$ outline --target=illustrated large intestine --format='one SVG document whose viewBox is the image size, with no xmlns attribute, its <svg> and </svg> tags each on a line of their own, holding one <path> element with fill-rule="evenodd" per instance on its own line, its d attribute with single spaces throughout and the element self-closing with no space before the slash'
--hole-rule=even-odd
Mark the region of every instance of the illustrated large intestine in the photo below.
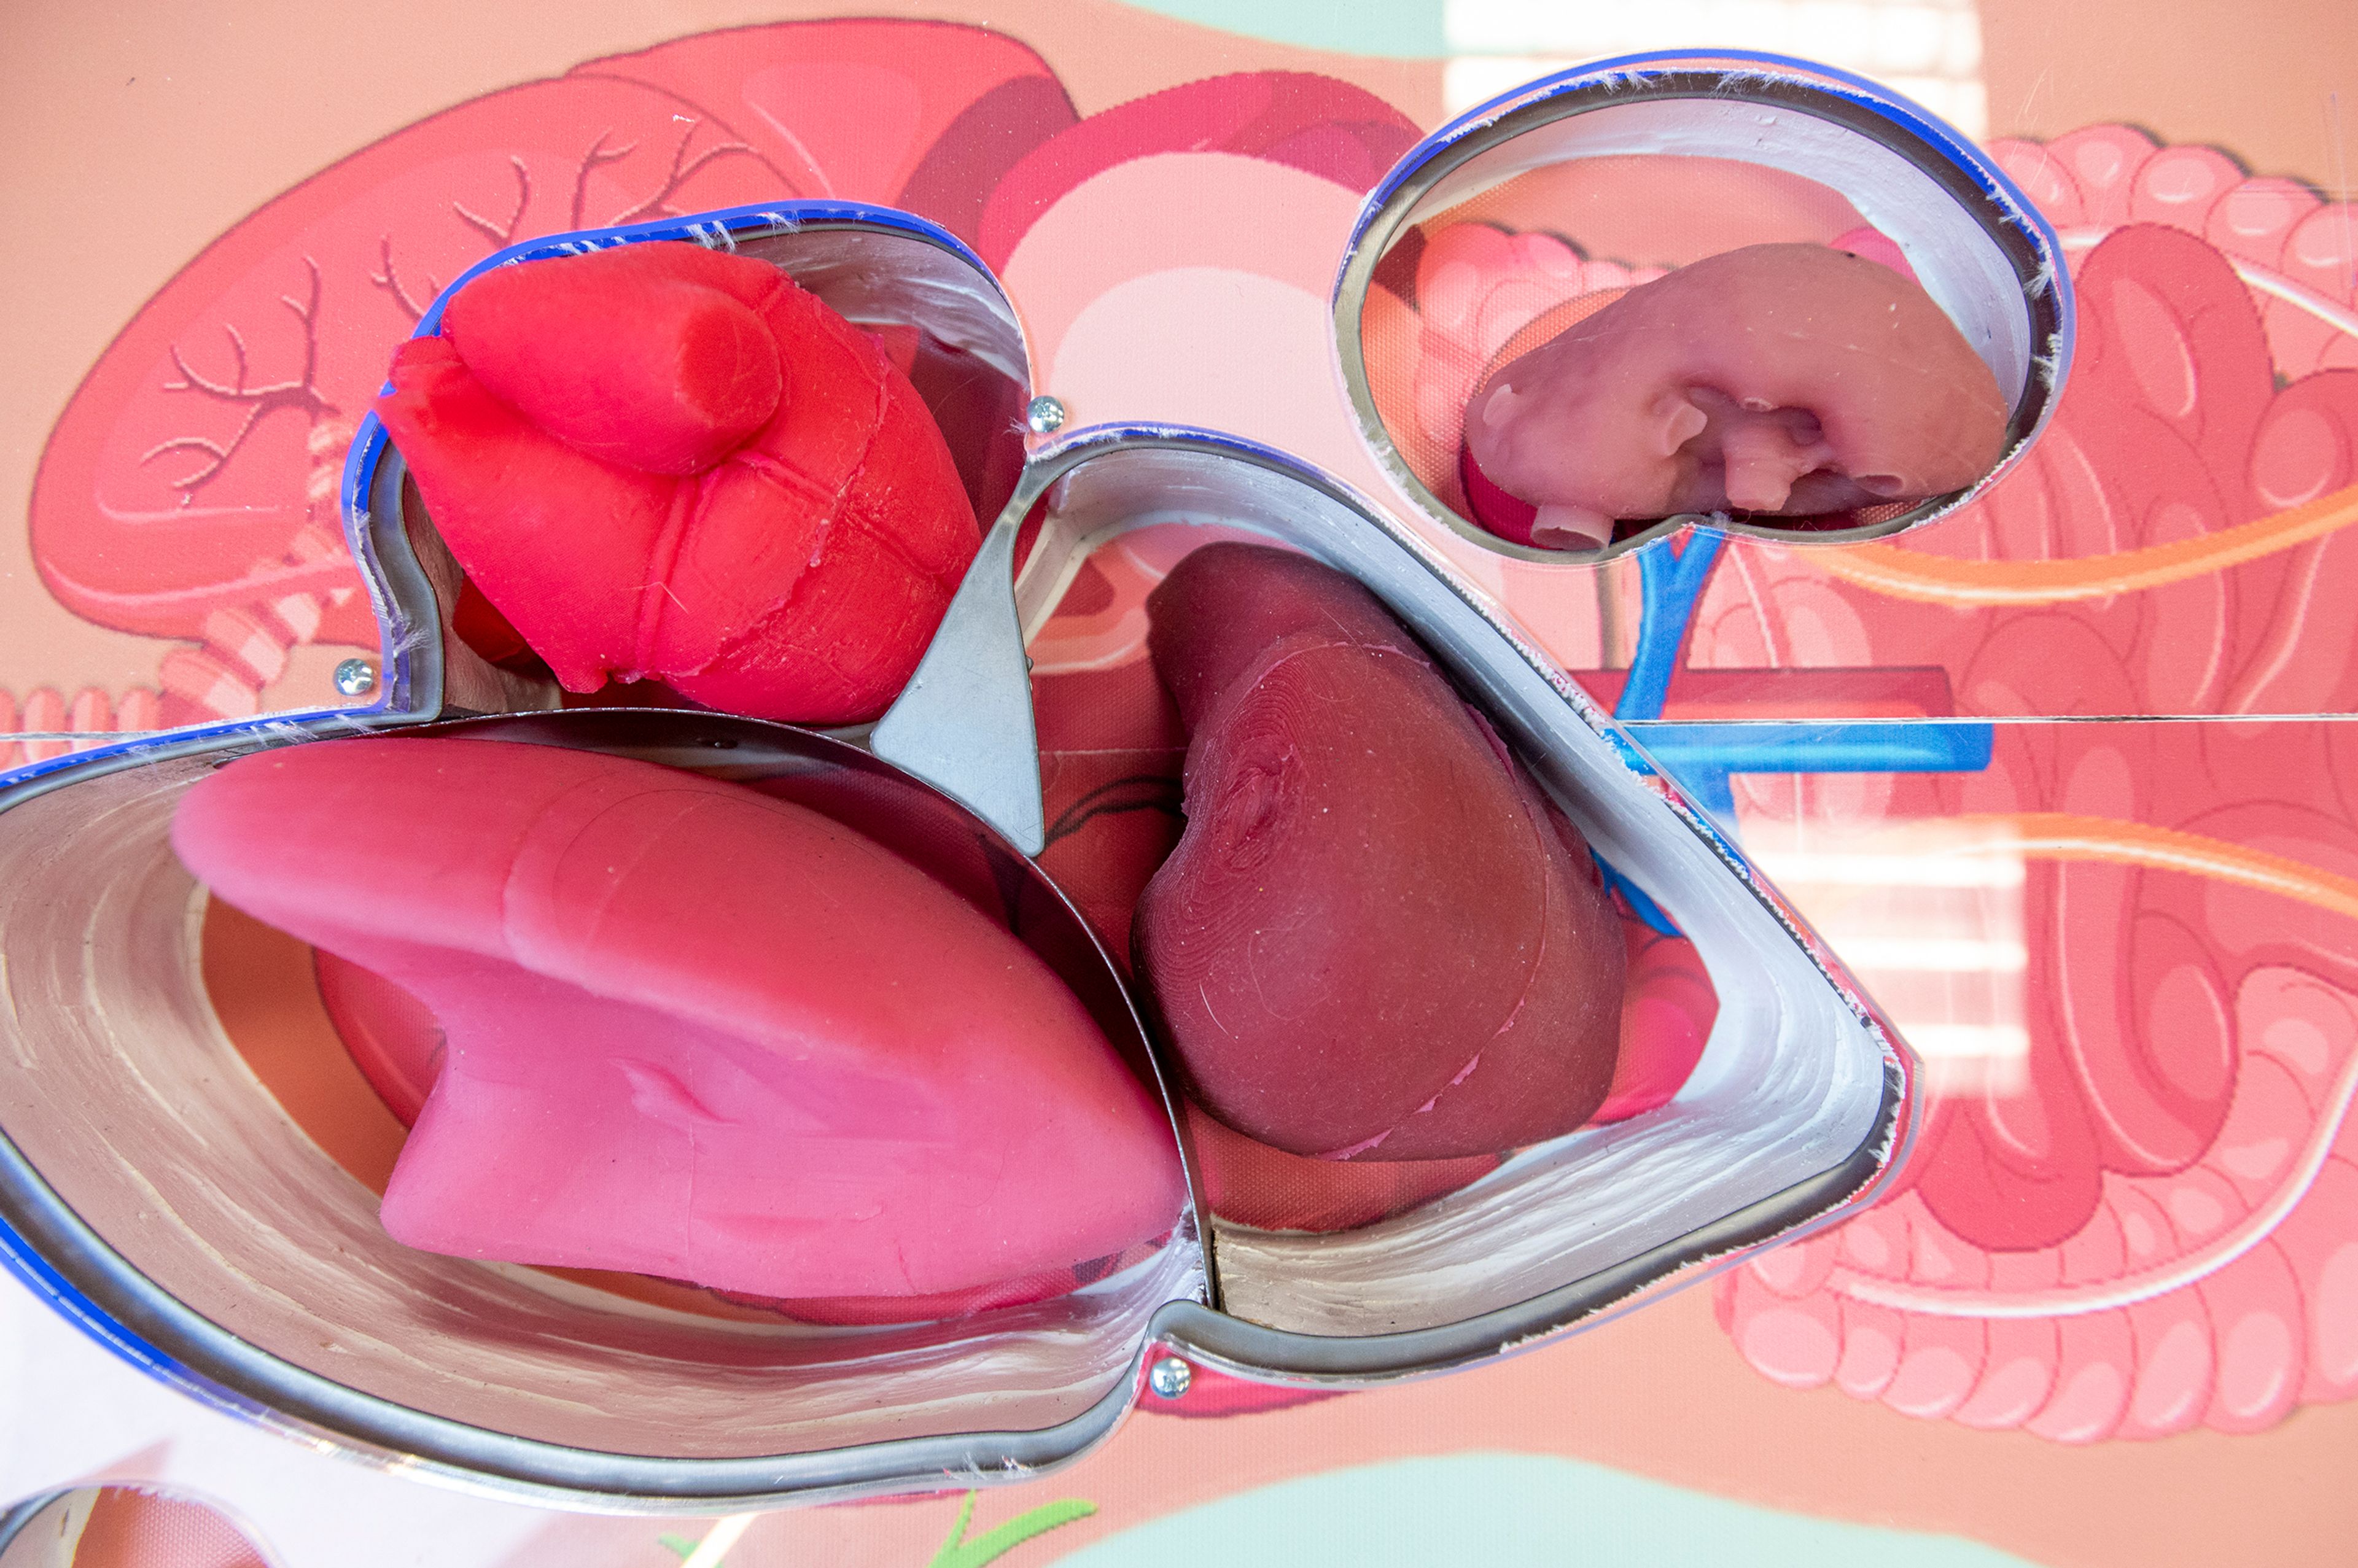
<svg viewBox="0 0 2358 1568">
<path fill-rule="evenodd" d="M 2346 1128 L 2358 1081 L 2358 816 L 2343 790 L 2358 754 L 2337 724 L 1999 725 L 1986 770 L 1955 776 L 1738 774 L 1732 794 L 1741 832 L 1769 846 L 1921 865 L 1927 854 L 1998 856 L 2011 871 L 2023 968 L 2016 989 L 2024 1057 L 1977 1077 L 1935 1073 L 1922 1141 L 1892 1194 L 1858 1218 L 1746 1263 L 1718 1285 L 1719 1317 L 1752 1365 L 1789 1387 L 1833 1386 L 1909 1414 L 2081 1443 L 2188 1430 L 2251 1431 L 2358 1390 L 2358 1141 Z M 2045 145 L 2005 141 L 1993 150 L 2060 229 L 2082 310 L 2078 355 L 2055 421 L 2022 465 L 1955 515 L 1887 544 L 1827 549 L 1729 540 L 1697 606 L 1665 714 L 1705 699 L 1718 717 L 1779 717 L 1768 682 L 1758 712 L 1716 711 L 1745 673 L 1809 674 L 1810 719 L 1875 713 L 1866 672 L 1909 671 L 1933 715 L 2072 716 L 2342 714 L 2358 698 L 2347 601 L 2358 581 L 2358 338 L 2351 211 L 2288 180 L 2249 178 L 2226 156 L 2104 125 Z M 1514 333 L 1614 278 L 1555 237 L 1466 223 L 1431 232 L 1401 295 L 1370 293 L 1370 377 L 1412 466 L 1446 457 L 1454 390 Z M 1853 932 L 1905 930 L 1904 888 L 1841 902 L 1802 888 L 1808 912 Z M 1860 969 L 1894 1009 L 1926 977 Z M 1509 579 L 1509 607 L 1547 585 Z"/>
<path fill-rule="evenodd" d="M 30 547 L 45 584 L 68 611 L 98 625 L 159 641 L 157 679 L 119 691 L 0 693 L 0 735 L 40 733 L 49 740 L 0 742 L 0 769 L 60 753 L 86 736 L 178 727 L 337 700 L 278 688 L 293 647 L 314 642 L 374 650 L 379 633 L 342 535 L 337 492 L 343 458 L 391 354 L 445 285 L 496 249 L 553 232 L 795 199 L 856 199 L 914 210 L 1001 258 L 1062 193 L 1111 164 L 1181 148 L 1269 160 L 1361 190 L 1416 136 L 1412 124 L 1368 92 L 1323 76 L 1262 70 L 1191 83 L 1082 120 L 1040 57 L 1001 33 L 952 24 L 856 20 L 773 25 L 701 34 L 484 95 L 401 130 L 300 183 L 224 233 L 148 301 L 91 370 L 49 435 L 29 506 Z"/>
<path fill-rule="evenodd" d="M 2343 713 L 2358 703 L 2351 619 L 2331 610 L 2358 585 L 2358 311 L 2353 311 L 2353 212 L 2281 179 L 2250 178 L 2211 148 L 2158 147 L 2139 131 L 2097 126 L 2045 146 L 2009 141 L 1993 149 L 2054 220 L 2072 265 L 2082 316 L 2077 354 L 2055 419 L 2022 465 L 1974 503 L 1898 541 L 1825 551 L 1735 545 L 1742 568 L 1723 578 L 1700 608 L 1692 656 L 1699 665 L 1877 663 L 1935 666 L 1948 673 L 1959 713 L 1998 715 Z M 1769 601 L 1823 634 L 1809 652 L 1778 646 Z"/>
<path fill-rule="evenodd" d="M 1847 1225 L 1744 1266 L 1720 1286 L 1721 1318 L 1749 1361 L 1789 1386 L 1830 1383 L 1909 1413 L 2074 1442 L 2267 1427 L 2299 1406 L 2358 1390 L 2358 1174 L 2346 1123 L 2358 1070 L 2358 978 L 2348 922 L 2358 917 L 2358 819 L 2342 790 L 2358 755 L 2335 724 L 2002 727 L 1989 770 L 1941 781 L 1926 800 L 1899 786 L 1846 801 L 1845 836 L 1915 813 L 1980 830 L 2023 866 L 2027 1080 L 1936 1095 L 1921 1146 L 1894 1197 Z M 1968 714 L 2342 712 L 2353 700 L 2349 618 L 2336 613 L 2358 559 L 2343 531 L 2358 454 L 2358 339 L 2350 336 L 2349 214 L 2284 181 L 2248 179 L 2223 156 L 2104 126 L 2052 144 L 1997 149 L 2057 222 L 2073 262 L 2082 315 L 2080 355 L 2055 424 L 2023 467 L 1954 519 L 1865 553 L 1739 548 L 1702 603 L 1690 656 L 1716 666 L 1939 665 Z M 1757 779 L 1739 787 L 1738 810 L 1763 820 L 1814 815 L 1800 786 Z"/>
</svg>

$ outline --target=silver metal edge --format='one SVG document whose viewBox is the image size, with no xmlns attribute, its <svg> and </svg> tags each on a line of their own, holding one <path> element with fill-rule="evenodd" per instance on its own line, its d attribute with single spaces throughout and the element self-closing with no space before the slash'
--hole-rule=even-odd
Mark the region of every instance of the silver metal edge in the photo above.
<svg viewBox="0 0 2358 1568">
<path fill-rule="evenodd" d="M 2072 340 L 2068 280 L 2055 236 L 2020 194 L 2006 187 L 2006 202 L 1975 185 L 1929 140 L 1901 133 L 1891 117 L 1866 110 L 1797 70 L 1800 60 L 1736 70 L 1700 68 L 1703 60 L 1729 58 L 1706 52 L 1682 70 L 1672 56 L 1579 67 L 1553 80 L 1520 90 L 1506 110 L 1486 119 L 1487 104 L 1413 149 L 1362 211 L 1329 299 L 1336 366 L 1357 431 L 1379 470 L 1432 521 L 1490 553 L 1534 564 L 1593 568 L 1691 524 L 1794 547 L 1887 538 L 1949 514 L 1980 494 L 2017 462 L 2052 416 L 2068 368 Z M 1594 110 L 1654 99 L 1684 97 L 1758 101 L 1839 124 L 1898 154 L 1944 189 L 1975 218 L 2013 264 L 2031 316 L 2032 341 L 2057 344 L 2058 360 L 2043 373 L 2039 361 L 2008 424 L 2005 456 L 1969 488 L 1926 499 L 1893 518 L 1860 528 L 1801 532 L 1736 520 L 1725 514 L 1674 514 L 1596 553 L 1577 557 L 1513 543 L 1481 528 L 1442 502 L 1403 461 L 1373 398 L 1359 324 L 1373 275 L 1416 201 L 1466 161 L 1541 125 Z"/>
<path fill-rule="evenodd" d="M 1842 1162 L 1630 1260 L 1509 1307 L 1432 1329 L 1373 1336 L 1323 1336 L 1262 1327 L 1193 1303 L 1174 1303 L 1155 1315 L 1154 1330 L 1174 1346 L 1236 1375 L 1267 1380 L 1359 1384 L 1423 1375 L 1520 1348 L 1702 1279 L 1768 1240 L 1791 1238 L 1834 1221 L 1891 1177 L 1913 1141 L 1917 1122 L 1916 1064 L 1893 1030 L 1787 903 L 1738 849 L 1672 787 L 1654 791 L 1677 818 L 1706 843 L 1797 945 L 1883 1051 L 1885 1092 L 1866 1133 Z M 1643 753 L 1560 668 L 1466 583 L 1433 548 L 1346 483 L 1256 442 L 1187 427 L 1139 425 L 1087 427 L 1036 453 L 1005 515 L 1018 518 L 1059 479 L 1085 462 L 1125 450 L 1157 449 L 1200 453 L 1251 464 L 1293 480 L 1349 510 L 1420 563 L 1484 622 L 1641 777 L 1667 784 L 1659 768 L 1630 766 Z M 1217 1235 L 1206 1225 L 1206 1255 L 1217 1302 L 1218 1287 Z"/>
<path fill-rule="evenodd" d="M 203 1403 L 303 1442 L 502 1498 L 578 1508 L 592 1495 L 600 1505 L 680 1512 L 884 1494 L 917 1487 L 976 1485 L 1023 1477 L 1072 1460 L 1108 1435 L 1135 1399 L 1152 1341 L 1152 1324 L 1134 1349 L 1131 1372 L 1080 1416 L 1039 1431 L 965 1433 L 787 1454 L 726 1459 L 634 1456 L 540 1442 L 438 1417 L 341 1385 L 252 1346 L 178 1301 L 114 1250 L 69 1206 L 5 1134 L 0 1134 L 0 1248 L 12 1272 L 72 1324 L 126 1361 Z M 0 813 L 63 785 L 155 761 L 152 752 L 114 757 L 71 773 L 46 775 L 0 795 Z M 254 749 L 314 739 L 288 725 L 246 748 L 213 736 L 169 753 L 212 752 L 223 762 Z M 1168 1084 L 1157 1083 L 1175 1131 L 1178 1119 Z M 411 727 L 435 730 L 483 724 L 483 718 Z M 1186 1164 L 1191 1200 L 1201 1201 L 1192 1163 Z"/>
</svg>

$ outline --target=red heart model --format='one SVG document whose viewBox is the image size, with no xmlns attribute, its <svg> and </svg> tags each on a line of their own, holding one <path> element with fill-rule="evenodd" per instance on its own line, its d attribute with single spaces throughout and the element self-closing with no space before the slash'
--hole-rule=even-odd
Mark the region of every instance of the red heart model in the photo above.
<svg viewBox="0 0 2358 1568">
<path fill-rule="evenodd" d="M 403 342 L 377 411 L 408 463 L 437 528 L 471 579 L 572 692 L 593 691 L 609 680 L 660 679 L 698 703 L 752 717 L 825 725 L 874 719 L 906 682 L 977 548 L 979 532 L 946 443 L 914 389 L 876 342 L 766 263 L 677 242 L 653 242 L 501 267 L 477 277 L 449 302 L 439 333 Z"/>
</svg>

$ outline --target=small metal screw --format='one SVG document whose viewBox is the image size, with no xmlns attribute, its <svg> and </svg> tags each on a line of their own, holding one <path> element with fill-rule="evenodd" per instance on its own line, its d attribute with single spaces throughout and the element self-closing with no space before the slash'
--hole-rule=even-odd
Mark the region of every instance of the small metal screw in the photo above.
<svg viewBox="0 0 2358 1568">
<path fill-rule="evenodd" d="M 1044 435 L 1055 432 L 1066 422 L 1067 410 L 1061 401 L 1053 395 L 1042 395 L 1032 399 L 1027 406 L 1026 422 L 1032 431 Z"/>
<path fill-rule="evenodd" d="M 1149 1386 L 1158 1397 L 1167 1400 L 1179 1400 L 1188 1390 L 1192 1381 L 1192 1368 L 1186 1361 L 1177 1357 L 1166 1357 L 1156 1361 L 1150 1369 L 1148 1376 Z"/>
<path fill-rule="evenodd" d="M 378 671 L 369 660 L 355 657 L 341 661 L 333 671 L 333 683 L 340 693 L 348 697 L 362 697 L 374 690 L 378 683 Z"/>
</svg>

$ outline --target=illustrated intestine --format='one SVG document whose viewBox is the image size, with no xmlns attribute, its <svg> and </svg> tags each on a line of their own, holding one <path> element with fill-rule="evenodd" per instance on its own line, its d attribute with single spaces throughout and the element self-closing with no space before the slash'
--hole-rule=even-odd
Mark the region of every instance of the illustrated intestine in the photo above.
<svg viewBox="0 0 2358 1568">
<path fill-rule="evenodd" d="M 2022 859 L 2028 1082 L 1940 1096 L 1898 1195 L 1850 1224 L 1747 1265 L 1721 1284 L 1720 1314 L 1747 1358 L 1781 1383 L 1834 1385 L 1909 1413 L 2074 1442 L 2267 1427 L 2298 1406 L 2358 1393 L 2358 1171 L 2345 1124 L 2358 1069 L 2358 978 L 2343 922 L 2358 917 L 2358 820 L 2338 787 L 2358 759 L 2329 727 L 2190 724 L 2003 729 L 1992 768 L 1942 784 L 1934 814 L 1988 824 Z M 2358 380 L 2346 212 L 2285 181 L 2248 179 L 2223 156 L 2104 126 L 2041 147 L 2002 143 L 1998 154 L 2055 220 L 2073 263 L 2082 316 L 2080 353 L 2055 422 L 2020 470 L 1952 519 L 1863 554 L 1745 548 L 1703 601 L 1691 656 L 1715 665 L 1939 664 L 1964 712 L 2016 714 L 2342 711 L 2353 699 L 2347 618 L 2332 612 L 2357 565 L 2336 497 L 2358 478 Z M 1802 792 L 1791 783 L 1744 781 L 1738 812 L 1792 814 Z M 1902 788 L 1861 805 L 1898 819 L 1912 808 Z"/>
<path fill-rule="evenodd" d="M 1747 831 L 1854 846 L 1933 822 L 2018 859 L 2027 1054 L 2018 1081 L 1934 1082 L 1922 1140 L 1894 1194 L 1851 1222 L 1749 1261 L 1719 1284 L 1720 1319 L 1755 1368 L 1790 1387 L 1833 1385 L 1908 1413 L 2071 1442 L 2267 1427 L 2295 1408 L 2358 1392 L 2358 1134 L 2344 1133 L 2358 1079 L 2358 974 L 2343 922 L 2358 918 L 2358 813 L 2339 790 L 2358 757 L 2328 725 L 2002 726 L 1986 771 L 1948 777 L 1738 775 L 1734 803 Z M 2344 525 L 2358 516 L 2358 330 L 2351 211 L 2286 179 L 2249 178 L 2225 156 L 2103 125 L 2044 145 L 2002 141 L 1993 150 L 2061 231 L 2082 313 L 2078 354 L 2055 420 L 2018 469 L 1958 514 L 1889 543 L 1818 550 L 1731 539 L 1693 616 L 1687 667 L 1714 672 L 1816 672 L 1837 712 L 1843 672 L 1909 665 L 1945 686 L 1949 713 L 2021 716 L 2344 712 L 2358 697 L 2347 601 L 2358 559 Z M 1429 233 L 1407 296 L 1369 295 L 1370 378 L 1412 468 L 1440 459 L 1471 374 L 1510 340 L 1617 283 L 1555 237 L 1463 223 Z M 1551 585 L 1509 579 L 1509 608 Z"/>
<path fill-rule="evenodd" d="M 2073 1441 L 2265 1428 L 2297 1406 L 2358 1393 L 2358 1149 L 2347 1121 L 2358 1071 L 2358 976 L 2344 922 L 2358 918 L 2358 821 L 2338 790 L 2358 754 L 2332 726 L 2040 726 L 2003 732 L 1991 769 L 1941 783 L 1929 802 L 1895 791 L 1894 820 L 1928 806 L 2022 863 L 2028 1081 L 1940 1093 L 1896 1195 L 1853 1222 L 1747 1264 L 1720 1285 L 1721 1319 L 1756 1368 L 1792 1387 L 1832 1383 L 1908 1413 Z"/>
</svg>

